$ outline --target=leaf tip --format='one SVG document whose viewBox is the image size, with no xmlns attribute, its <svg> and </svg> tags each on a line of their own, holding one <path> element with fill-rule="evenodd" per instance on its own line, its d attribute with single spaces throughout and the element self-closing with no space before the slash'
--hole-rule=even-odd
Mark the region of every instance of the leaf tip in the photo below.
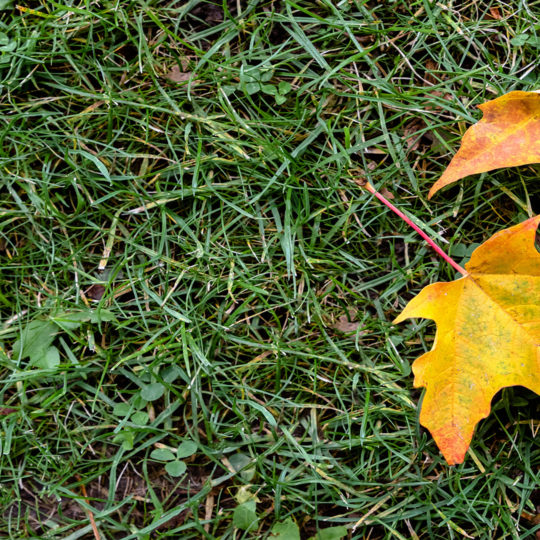
<svg viewBox="0 0 540 540">
<path fill-rule="evenodd" d="M 453 183 L 468 175 L 460 173 L 456 164 L 455 155 L 447 168 L 440 177 L 431 187 L 428 194 L 428 201 L 440 190 L 448 185 Z"/>
<path fill-rule="evenodd" d="M 455 433 L 442 433 L 439 431 L 432 434 L 438 447 L 443 455 L 448 465 L 452 466 L 461 464 L 464 460 L 470 444 L 470 440 L 467 441 Z"/>
</svg>

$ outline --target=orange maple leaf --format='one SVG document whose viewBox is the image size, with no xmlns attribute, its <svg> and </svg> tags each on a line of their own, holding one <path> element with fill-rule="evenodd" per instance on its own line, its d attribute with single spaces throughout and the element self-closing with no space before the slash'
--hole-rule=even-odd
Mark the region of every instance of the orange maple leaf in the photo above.
<svg viewBox="0 0 540 540">
<path fill-rule="evenodd" d="M 468 129 L 463 137 L 462 145 L 439 180 L 430 189 L 428 198 L 432 197 L 440 189 L 466 176 L 504 167 L 516 166 L 540 162 L 540 93 L 536 92 L 513 91 L 479 106 L 483 113 L 483 117 L 479 122 Z"/>
<path fill-rule="evenodd" d="M 461 463 L 470 444 L 476 424 L 488 415 L 492 398 L 503 387 L 521 385 L 540 394 L 540 255 L 533 244 L 540 219 L 539 215 L 511 228 L 498 232 L 474 251 L 466 268 L 468 275 L 453 282 L 430 284 L 411 300 L 394 322 L 398 323 L 407 318 L 421 317 L 434 320 L 438 326 L 433 349 L 416 360 L 413 365 L 415 387 L 427 387 L 420 416 L 420 423 L 428 428 L 449 465 Z"/>
</svg>

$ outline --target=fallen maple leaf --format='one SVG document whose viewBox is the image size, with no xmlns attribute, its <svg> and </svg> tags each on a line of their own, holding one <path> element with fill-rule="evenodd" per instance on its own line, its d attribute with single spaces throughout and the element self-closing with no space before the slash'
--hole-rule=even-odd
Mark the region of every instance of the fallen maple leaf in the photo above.
<svg viewBox="0 0 540 540">
<path fill-rule="evenodd" d="M 430 198 L 442 188 L 466 176 L 504 167 L 516 166 L 540 162 L 540 93 L 536 92 L 513 91 L 479 106 L 483 113 L 483 118 L 476 124 L 469 128 L 463 137 L 462 145 L 439 180 L 431 187 L 428 198 Z"/>
<path fill-rule="evenodd" d="M 420 423 L 428 428 L 449 465 L 461 463 L 470 444 L 476 424 L 488 415 L 492 398 L 503 387 L 521 385 L 540 394 L 540 255 L 534 245 L 536 232 L 540 219 L 539 215 L 511 228 L 498 232 L 474 251 L 466 268 L 468 275 L 455 281 L 428 285 L 411 301 L 393 323 L 416 317 L 432 319 L 438 325 L 433 349 L 416 360 L 413 365 L 415 387 L 427 387 L 420 416 Z"/>
</svg>

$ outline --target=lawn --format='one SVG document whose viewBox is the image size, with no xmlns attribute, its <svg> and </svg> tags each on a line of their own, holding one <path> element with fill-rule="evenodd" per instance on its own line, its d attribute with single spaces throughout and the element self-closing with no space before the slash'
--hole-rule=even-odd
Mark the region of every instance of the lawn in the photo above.
<svg viewBox="0 0 540 540">
<path fill-rule="evenodd" d="M 413 388 L 411 362 L 434 344 L 435 324 L 420 319 L 392 325 L 405 304 L 427 284 L 458 277 L 415 232 L 357 184 L 366 179 L 418 222 L 460 265 L 489 235 L 535 214 L 540 205 L 539 166 L 527 166 L 470 177 L 427 200 L 427 192 L 455 154 L 465 129 L 482 116 L 475 106 L 509 91 L 539 89 L 540 2 L 457 1 L 149 0 L 34 0 L 15 2 L 0 0 L 0 265 L 0 533 L 4 538 L 87 539 L 267 538 L 302 539 L 522 539 L 540 536 L 540 490 L 539 397 L 522 387 L 507 388 L 495 396 L 490 417 L 480 423 L 464 464 L 450 468 L 417 418 L 423 391 Z"/>
</svg>

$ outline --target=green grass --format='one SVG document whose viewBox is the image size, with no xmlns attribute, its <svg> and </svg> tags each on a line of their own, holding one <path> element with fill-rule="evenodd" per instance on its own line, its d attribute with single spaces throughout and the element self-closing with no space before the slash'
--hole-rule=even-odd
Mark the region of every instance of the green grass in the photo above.
<svg viewBox="0 0 540 540">
<path fill-rule="evenodd" d="M 525 167 L 472 177 L 426 201 L 427 190 L 448 164 L 466 127 L 481 116 L 474 106 L 512 89 L 538 89 L 539 2 L 493 2 L 239 1 L 221 2 L 134 0 L 74 1 L 9 3 L 0 14 L 0 248 L 1 372 L 0 533 L 7 538 L 92 539 L 91 514 L 102 538 L 266 538 L 274 525 L 292 517 L 305 539 L 327 527 L 346 526 L 349 539 L 534 538 L 540 527 L 521 516 L 538 514 L 540 449 L 537 438 L 540 398 L 521 388 L 505 389 L 494 399 L 492 415 L 480 424 L 465 464 L 448 468 L 430 436 L 417 422 L 421 391 L 412 388 L 411 362 L 432 345 L 435 326 L 419 319 L 396 327 L 391 322 L 411 297 L 427 284 L 456 277 L 407 226 L 353 182 L 361 176 L 395 196 L 395 204 L 415 217 L 461 264 L 474 245 L 539 210 L 538 167 Z M 45 332 L 36 343 L 54 340 L 60 363 L 49 369 L 13 349 L 31 321 Z M 197 452 L 184 458 L 186 474 L 171 477 L 154 450 L 176 449 L 182 441 L 195 441 Z M 239 529 L 239 504 L 256 496 L 257 524 L 248 532 Z M 95 320 L 68 321 L 90 309 Z M 173 81 L 167 76 L 176 65 L 185 80 Z M 69 322 L 46 324 L 53 317 Z"/>
</svg>

